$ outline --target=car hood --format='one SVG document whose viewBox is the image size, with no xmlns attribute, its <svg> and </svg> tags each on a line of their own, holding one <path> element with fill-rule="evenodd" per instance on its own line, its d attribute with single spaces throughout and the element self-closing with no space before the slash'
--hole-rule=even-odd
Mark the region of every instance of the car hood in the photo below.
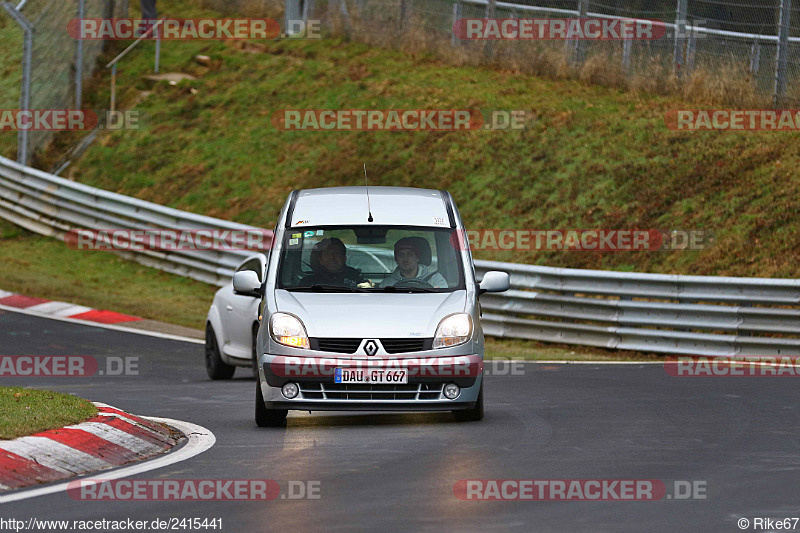
<svg viewBox="0 0 800 533">
<path fill-rule="evenodd" d="M 415 293 L 411 294 L 383 293 L 316 293 L 290 292 L 280 289 L 275 291 L 276 302 L 278 311 L 296 315 L 302 320 L 310 337 L 383 338 L 434 337 L 439 321 L 446 315 L 465 311 L 466 291 L 462 290 L 451 293 Z"/>
</svg>

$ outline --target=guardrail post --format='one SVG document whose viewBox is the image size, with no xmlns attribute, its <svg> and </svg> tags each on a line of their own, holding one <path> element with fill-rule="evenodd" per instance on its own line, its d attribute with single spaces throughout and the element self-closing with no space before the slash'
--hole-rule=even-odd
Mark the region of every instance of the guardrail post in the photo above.
<svg viewBox="0 0 800 533">
<path fill-rule="evenodd" d="M 791 8 L 791 0 L 781 0 L 779 24 L 778 27 L 778 43 L 777 50 L 775 80 L 773 98 L 773 105 L 776 107 L 780 106 L 785 96 L 786 88 L 786 76 L 788 64 L 788 55 L 789 53 L 788 42 L 790 26 Z"/>
<path fill-rule="evenodd" d="M 337 9 L 342 21 L 342 24 L 348 37 L 351 35 L 352 28 L 349 11 L 348 10 L 346 0 L 328 0 L 329 9 L 328 10 L 330 19 L 334 21 L 337 15 Z"/>
<path fill-rule="evenodd" d="M 155 52 L 154 69 L 154 73 L 157 74 L 159 73 L 160 65 L 161 43 L 160 32 L 160 28 L 154 29 L 156 41 Z"/>
<path fill-rule="evenodd" d="M 583 39 L 575 39 L 573 60 L 576 65 L 580 65 L 584 63 L 587 47 L 587 42 Z M 578 19 L 587 19 L 588 6 L 589 0 L 579 0 L 578 5 Z"/>
<path fill-rule="evenodd" d="M 688 38 L 686 56 L 686 70 L 690 72 L 694 68 L 694 63 L 696 47 L 696 40 L 697 36 L 693 25 L 692 28 L 688 33 L 687 38 Z"/>
<path fill-rule="evenodd" d="M 460 45 L 460 39 L 457 35 L 456 30 L 456 25 L 458 21 L 462 18 L 462 7 L 461 2 L 457 1 L 453 3 L 453 15 L 451 27 L 451 46 L 454 47 Z"/>
<path fill-rule="evenodd" d="M 630 74 L 631 63 L 632 41 L 631 39 L 624 39 L 623 42 L 622 65 L 623 70 L 626 74 Z"/>
<path fill-rule="evenodd" d="M 116 62 L 112 67 L 111 86 L 111 90 L 110 111 L 113 113 L 116 109 L 116 86 L 117 66 Z"/>
<path fill-rule="evenodd" d="M 677 77 L 681 78 L 686 52 L 686 23 L 688 8 L 688 0 L 677 0 L 674 43 L 674 69 Z"/>
<path fill-rule="evenodd" d="M 19 25 L 22 29 L 24 34 L 23 47 L 23 61 L 22 78 L 20 100 L 20 110 L 30 110 L 31 88 L 31 78 L 33 37 L 34 26 L 30 21 L 9 2 L 5 1 L 0 4 Z M 18 131 L 18 139 L 17 162 L 24 165 L 28 164 L 30 158 L 29 149 L 29 131 L 23 128 Z"/>
<path fill-rule="evenodd" d="M 485 14 L 485 18 L 490 19 L 495 18 L 496 8 L 496 0 L 488 0 Z M 490 60 L 494 57 L 494 43 L 492 40 L 488 40 L 484 49 L 484 53 L 486 58 Z"/>
<path fill-rule="evenodd" d="M 760 43 L 755 40 L 751 46 L 750 67 L 750 71 L 753 76 L 756 77 L 760 68 Z"/>
<path fill-rule="evenodd" d="M 82 90 L 83 68 L 83 39 L 76 39 L 75 72 L 75 105 L 76 109 L 82 109 Z M 81 19 L 85 18 L 85 0 L 78 0 L 77 18 Z"/>
<path fill-rule="evenodd" d="M 400 12 L 399 16 L 400 20 L 400 25 L 401 29 L 405 29 L 408 25 L 408 20 L 411 16 L 414 7 L 413 4 L 413 0 L 400 0 Z"/>
<path fill-rule="evenodd" d="M 284 32 L 288 35 L 293 28 L 290 28 L 290 21 L 295 20 L 301 18 L 303 14 L 300 9 L 300 5 L 299 0 L 286 0 L 285 4 L 284 15 Z"/>
</svg>

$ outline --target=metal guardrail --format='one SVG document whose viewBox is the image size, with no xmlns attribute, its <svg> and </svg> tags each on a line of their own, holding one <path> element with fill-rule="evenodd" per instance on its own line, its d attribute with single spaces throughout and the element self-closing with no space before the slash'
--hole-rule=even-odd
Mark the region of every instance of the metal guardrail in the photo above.
<svg viewBox="0 0 800 533">
<path fill-rule="evenodd" d="M 509 272 L 513 289 L 504 294 L 486 294 L 481 297 L 484 329 L 488 335 L 647 352 L 723 356 L 746 355 L 800 355 L 800 280 L 666 275 L 569 269 L 476 260 L 476 270 L 480 278 L 489 269 Z M 205 229 L 255 230 L 259 228 L 185 212 L 69 181 L 0 157 L 0 217 L 40 234 L 63 239 L 71 229 L 165 229 L 182 230 Z M 206 251 L 170 251 L 119 252 L 122 256 L 152 267 L 220 286 L 229 281 L 235 269 L 251 252 L 210 250 Z"/>
<path fill-rule="evenodd" d="M 70 230 L 87 229 L 101 230 L 118 229 L 165 229 L 186 230 L 207 229 L 252 230 L 254 227 L 190 213 L 87 186 L 18 164 L 0 156 L 0 216 L 31 231 L 63 240 Z M 245 251 L 210 250 L 206 251 L 177 250 L 169 251 L 117 252 L 124 257 L 152 267 L 219 286 L 228 282 L 237 266 L 252 253 Z"/>
<path fill-rule="evenodd" d="M 511 275 L 512 290 L 500 295 L 487 294 L 481 297 L 484 330 L 490 335 L 629 350 L 678 354 L 711 355 L 800 355 L 800 280 L 694 276 L 650 274 L 570 269 L 480 261 L 476 261 L 476 269 L 480 275 L 488 270 L 504 270 Z"/>
</svg>

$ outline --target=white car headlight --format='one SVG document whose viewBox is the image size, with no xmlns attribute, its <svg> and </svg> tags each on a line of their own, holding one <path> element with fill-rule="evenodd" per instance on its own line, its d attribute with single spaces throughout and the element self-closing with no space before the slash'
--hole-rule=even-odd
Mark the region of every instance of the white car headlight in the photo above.
<svg viewBox="0 0 800 533">
<path fill-rule="evenodd" d="M 434 338 L 433 345 L 434 349 L 454 346 L 462 344 L 466 342 L 470 339 L 472 332 L 472 321 L 470 315 L 463 313 L 458 313 L 445 317 L 439 324 Z"/>
<path fill-rule="evenodd" d="M 296 317 L 292 315 L 278 312 L 270 316 L 270 333 L 273 340 L 280 344 L 297 348 L 309 349 L 309 340 L 302 322 Z"/>
</svg>

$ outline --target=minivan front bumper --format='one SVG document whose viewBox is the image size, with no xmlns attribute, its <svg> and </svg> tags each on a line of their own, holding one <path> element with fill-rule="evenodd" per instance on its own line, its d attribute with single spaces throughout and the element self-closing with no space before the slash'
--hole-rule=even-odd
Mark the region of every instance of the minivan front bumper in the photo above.
<svg viewBox="0 0 800 533">
<path fill-rule="evenodd" d="M 260 359 L 259 380 L 266 407 L 270 409 L 311 410 L 380 410 L 403 411 L 450 411 L 474 408 L 478 399 L 483 375 L 483 358 L 478 355 L 435 357 L 354 358 L 350 357 L 291 357 L 265 354 Z M 408 384 L 379 385 L 367 384 L 334 384 L 334 368 L 408 368 Z M 290 382 L 297 383 L 301 392 L 294 398 L 288 399 L 282 394 L 281 387 Z M 447 383 L 454 383 L 460 387 L 459 396 L 452 400 L 445 397 L 442 391 Z"/>
</svg>

